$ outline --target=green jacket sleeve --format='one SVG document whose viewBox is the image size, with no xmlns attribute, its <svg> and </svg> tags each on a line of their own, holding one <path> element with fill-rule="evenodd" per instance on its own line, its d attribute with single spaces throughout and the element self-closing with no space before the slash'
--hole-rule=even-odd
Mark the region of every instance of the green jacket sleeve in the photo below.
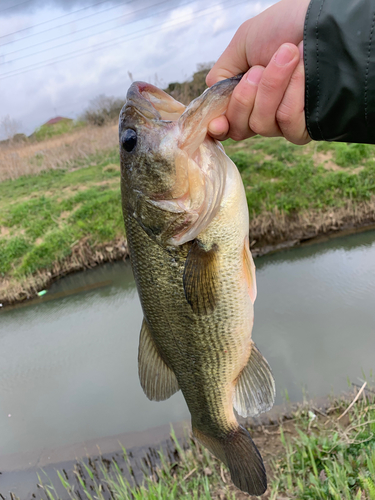
<svg viewBox="0 0 375 500">
<path fill-rule="evenodd" d="M 306 121 L 309 134 L 314 140 L 336 141 L 366 143 L 375 143 L 375 0 L 311 0 L 306 17 L 304 35 L 304 54 L 306 82 L 305 105 Z"/>
</svg>

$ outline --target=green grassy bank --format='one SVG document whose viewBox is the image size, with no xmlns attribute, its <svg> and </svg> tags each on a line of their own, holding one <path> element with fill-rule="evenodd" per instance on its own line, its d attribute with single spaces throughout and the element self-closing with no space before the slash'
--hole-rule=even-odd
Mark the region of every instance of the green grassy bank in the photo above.
<svg viewBox="0 0 375 500">
<path fill-rule="evenodd" d="M 329 408 L 303 407 L 282 422 L 249 429 L 265 461 L 269 479 L 269 487 L 261 499 L 282 500 L 290 499 L 307 500 L 375 500 L 375 408 L 372 390 L 362 394 L 358 401 L 348 409 L 348 400 L 333 400 Z M 132 469 L 126 454 L 124 463 L 110 462 L 100 460 L 77 464 L 73 473 L 67 474 L 65 470 L 59 473 L 60 480 L 71 499 L 105 499 L 190 500 L 244 500 L 250 497 L 234 487 L 226 467 L 214 458 L 193 439 L 182 446 L 174 439 L 175 451 L 168 456 L 162 451 L 155 453 L 157 464 L 151 465 L 150 459 L 145 461 L 144 480 L 135 485 L 132 480 Z M 51 500 L 59 498 L 53 485 L 46 478 L 42 479 L 45 496 Z M 123 465 L 127 463 L 130 474 L 124 474 Z"/>
<path fill-rule="evenodd" d="M 119 154 L 116 146 L 105 151 L 70 160 L 65 166 L 0 182 L 0 302 L 5 303 L 29 297 L 45 286 L 51 280 L 67 272 L 100 262 L 123 257 L 127 253 L 121 210 L 119 178 Z M 245 186 L 250 215 L 250 230 L 253 252 L 261 252 L 263 248 L 292 240 L 297 241 L 351 226 L 359 226 L 375 222 L 375 147 L 366 145 L 315 143 L 302 147 L 295 146 L 282 139 L 265 139 L 260 137 L 238 143 L 230 140 L 225 143 L 226 150 L 240 170 Z M 44 161 L 35 155 L 30 158 L 30 162 Z"/>
</svg>

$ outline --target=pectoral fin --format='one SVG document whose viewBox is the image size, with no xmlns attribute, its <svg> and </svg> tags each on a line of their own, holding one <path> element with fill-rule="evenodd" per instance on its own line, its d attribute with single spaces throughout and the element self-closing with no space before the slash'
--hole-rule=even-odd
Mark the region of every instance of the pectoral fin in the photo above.
<svg viewBox="0 0 375 500">
<path fill-rule="evenodd" d="M 233 405 L 239 415 L 244 417 L 253 416 L 271 409 L 273 405 L 275 397 L 275 382 L 269 364 L 257 348 L 253 342 L 249 361 L 242 371 L 238 379 L 233 400 Z"/>
<path fill-rule="evenodd" d="M 256 276 L 255 269 L 255 265 L 250 251 L 249 244 L 249 240 L 247 236 L 245 239 L 243 256 L 245 277 L 248 288 L 248 292 L 251 300 L 254 305 L 257 294 Z"/>
<path fill-rule="evenodd" d="M 217 245 L 213 245 L 210 250 L 206 250 L 198 240 L 195 240 L 190 249 L 186 260 L 183 278 L 183 282 L 186 299 L 192 308 L 193 312 L 200 315 L 205 315 L 210 313 L 214 310 L 217 300 L 218 285 L 217 256 L 218 249 Z"/>
<path fill-rule="evenodd" d="M 150 333 L 146 320 L 144 319 L 142 325 L 140 335 L 138 359 L 138 367 L 140 383 L 146 395 L 150 400 L 161 401 L 167 399 L 179 390 L 178 382 L 174 373 L 166 364 L 161 357 L 158 351 L 154 341 Z"/>
</svg>

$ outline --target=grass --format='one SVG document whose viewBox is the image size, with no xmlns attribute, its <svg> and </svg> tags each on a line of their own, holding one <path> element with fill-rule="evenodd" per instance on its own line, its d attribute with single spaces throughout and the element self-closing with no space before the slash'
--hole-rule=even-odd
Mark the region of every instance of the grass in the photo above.
<svg viewBox="0 0 375 500">
<path fill-rule="evenodd" d="M 375 146 L 339 143 L 333 144 L 310 144 L 304 147 L 296 146 L 282 139 L 266 139 L 258 137 L 249 141 L 240 143 L 241 147 L 233 141 L 227 141 L 226 148 L 229 155 L 240 170 L 245 186 L 250 213 L 256 216 L 266 211 L 271 212 L 276 209 L 286 214 L 291 214 L 313 209 L 319 210 L 345 206 L 348 201 L 367 202 L 375 195 Z"/>
<path fill-rule="evenodd" d="M 318 410 L 313 407 L 303 407 L 280 425 L 272 424 L 264 442 L 265 449 L 259 448 L 263 456 L 267 450 L 272 457 L 271 468 L 268 464 L 269 488 L 261 498 L 265 500 L 375 500 L 375 407 L 372 390 L 369 397 L 359 399 L 344 418 L 339 418 L 348 406 L 348 400 L 333 401 L 333 406 L 325 411 Z M 167 454 L 162 451 L 155 453 L 156 460 L 152 460 L 149 453 L 144 463 L 143 481 L 134 481 L 135 476 L 129 458 L 124 450 L 125 463 L 128 469 L 125 473 L 121 464 L 115 460 L 109 461 L 101 458 L 78 463 L 69 477 L 65 470 L 57 473 L 61 483 L 71 499 L 103 500 L 112 499 L 131 500 L 165 500 L 236 500 L 244 500 L 250 497 L 235 488 L 225 467 L 192 438 L 182 447 L 172 432 L 174 450 Z M 50 500 L 57 500 L 59 497 L 51 480 L 41 480 L 46 497 Z M 259 428 L 251 433 L 264 434 L 264 428 Z"/>
<path fill-rule="evenodd" d="M 63 169 L 47 171 L 37 176 L 19 178 L 13 181 L 8 180 L 0 184 L 0 225 L 8 232 L 0 241 L 0 275 L 11 274 L 17 278 L 21 278 L 40 269 L 49 267 L 55 261 L 63 258 L 70 254 L 72 245 L 83 238 L 88 237 L 92 245 L 112 240 L 124 233 L 121 211 L 118 158 L 117 148 L 107 153 L 86 158 L 85 165 L 78 161 L 74 170 Z"/>
<path fill-rule="evenodd" d="M 375 404 L 366 398 L 358 402 L 350 412 L 350 417 L 344 426 L 337 418 L 337 409 L 333 414 L 318 418 L 316 414 L 311 411 L 305 412 L 296 424 L 297 435 L 291 439 L 281 430 L 281 439 L 285 453 L 274 463 L 274 479 L 272 485 L 272 499 L 287 497 L 305 500 L 375 500 Z"/>
<path fill-rule="evenodd" d="M 191 439 L 188 446 L 182 447 L 172 431 L 172 437 L 174 446 L 173 461 L 162 451 L 156 452 L 156 461 L 158 465 L 151 465 L 147 470 L 145 465 L 144 480 L 139 484 L 132 479 L 128 480 L 119 464 L 114 459 L 110 462 L 101 459 L 97 465 L 92 461 L 78 463 L 74 472 L 74 478 L 69 478 L 64 471 L 57 472 L 61 483 L 71 499 L 78 500 L 106 500 L 110 498 L 120 500 L 140 500 L 144 499 L 153 500 L 235 500 L 235 495 L 224 476 L 223 470 L 218 461 L 205 449 L 198 444 L 195 440 Z M 57 500 L 59 497 L 51 481 L 39 479 L 46 496 L 50 500 Z M 128 471 L 127 477 L 135 477 L 127 455 L 124 449 L 124 458 Z"/>
<path fill-rule="evenodd" d="M 82 121 L 75 121 L 65 118 L 54 124 L 50 125 L 45 124 L 36 129 L 33 135 L 33 139 L 38 141 L 42 141 L 46 139 L 68 133 L 73 132 L 78 129 L 83 127 L 87 124 Z"/>
<path fill-rule="evenodd" d="M 99 128 L 85 127 L 32 144 L 17 145 L 0 150 L 0 247 L 0 301 L 18 300 L 29 295 L 48 282 L 47 278 L 38 281 L 39 285 L 29 286 L 31 276 L 50 273 L 52 268 L 69 259 L 77 245 L 84 241 L 85 247 L 94 251 L 100 245 L 112 245 L 113 241 L 124 237 L 120 198 L 119 175 L 119 160 L 116 125 Z M 313 143 L 303 147 L 293 145 L 282 139 L 256 138 L 238 143 L 228 139 L 225 144 L 226 151 L 237 165 L 243 178 L 251 218 L 252 250 L 288 240 L 304 238 L 339 229 L 345 222 L 359 225 L 375 221 L 375 146 L 348 144 Z"/>
</svg>

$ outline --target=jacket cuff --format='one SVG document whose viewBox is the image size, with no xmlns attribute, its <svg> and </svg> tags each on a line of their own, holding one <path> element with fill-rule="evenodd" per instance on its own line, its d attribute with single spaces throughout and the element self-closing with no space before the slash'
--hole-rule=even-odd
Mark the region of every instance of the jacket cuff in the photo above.
<svg viewBox="0 0 375 500">
<path fill-rule="evenodd" d="M 306 83 L 305 102 L 306 124 L 310 136 L 315 140 L 369 143 L 375 143 L 375 0 L 312 0 L 307 11 L 304 33 L 304 58 Z"/>
</svg>

